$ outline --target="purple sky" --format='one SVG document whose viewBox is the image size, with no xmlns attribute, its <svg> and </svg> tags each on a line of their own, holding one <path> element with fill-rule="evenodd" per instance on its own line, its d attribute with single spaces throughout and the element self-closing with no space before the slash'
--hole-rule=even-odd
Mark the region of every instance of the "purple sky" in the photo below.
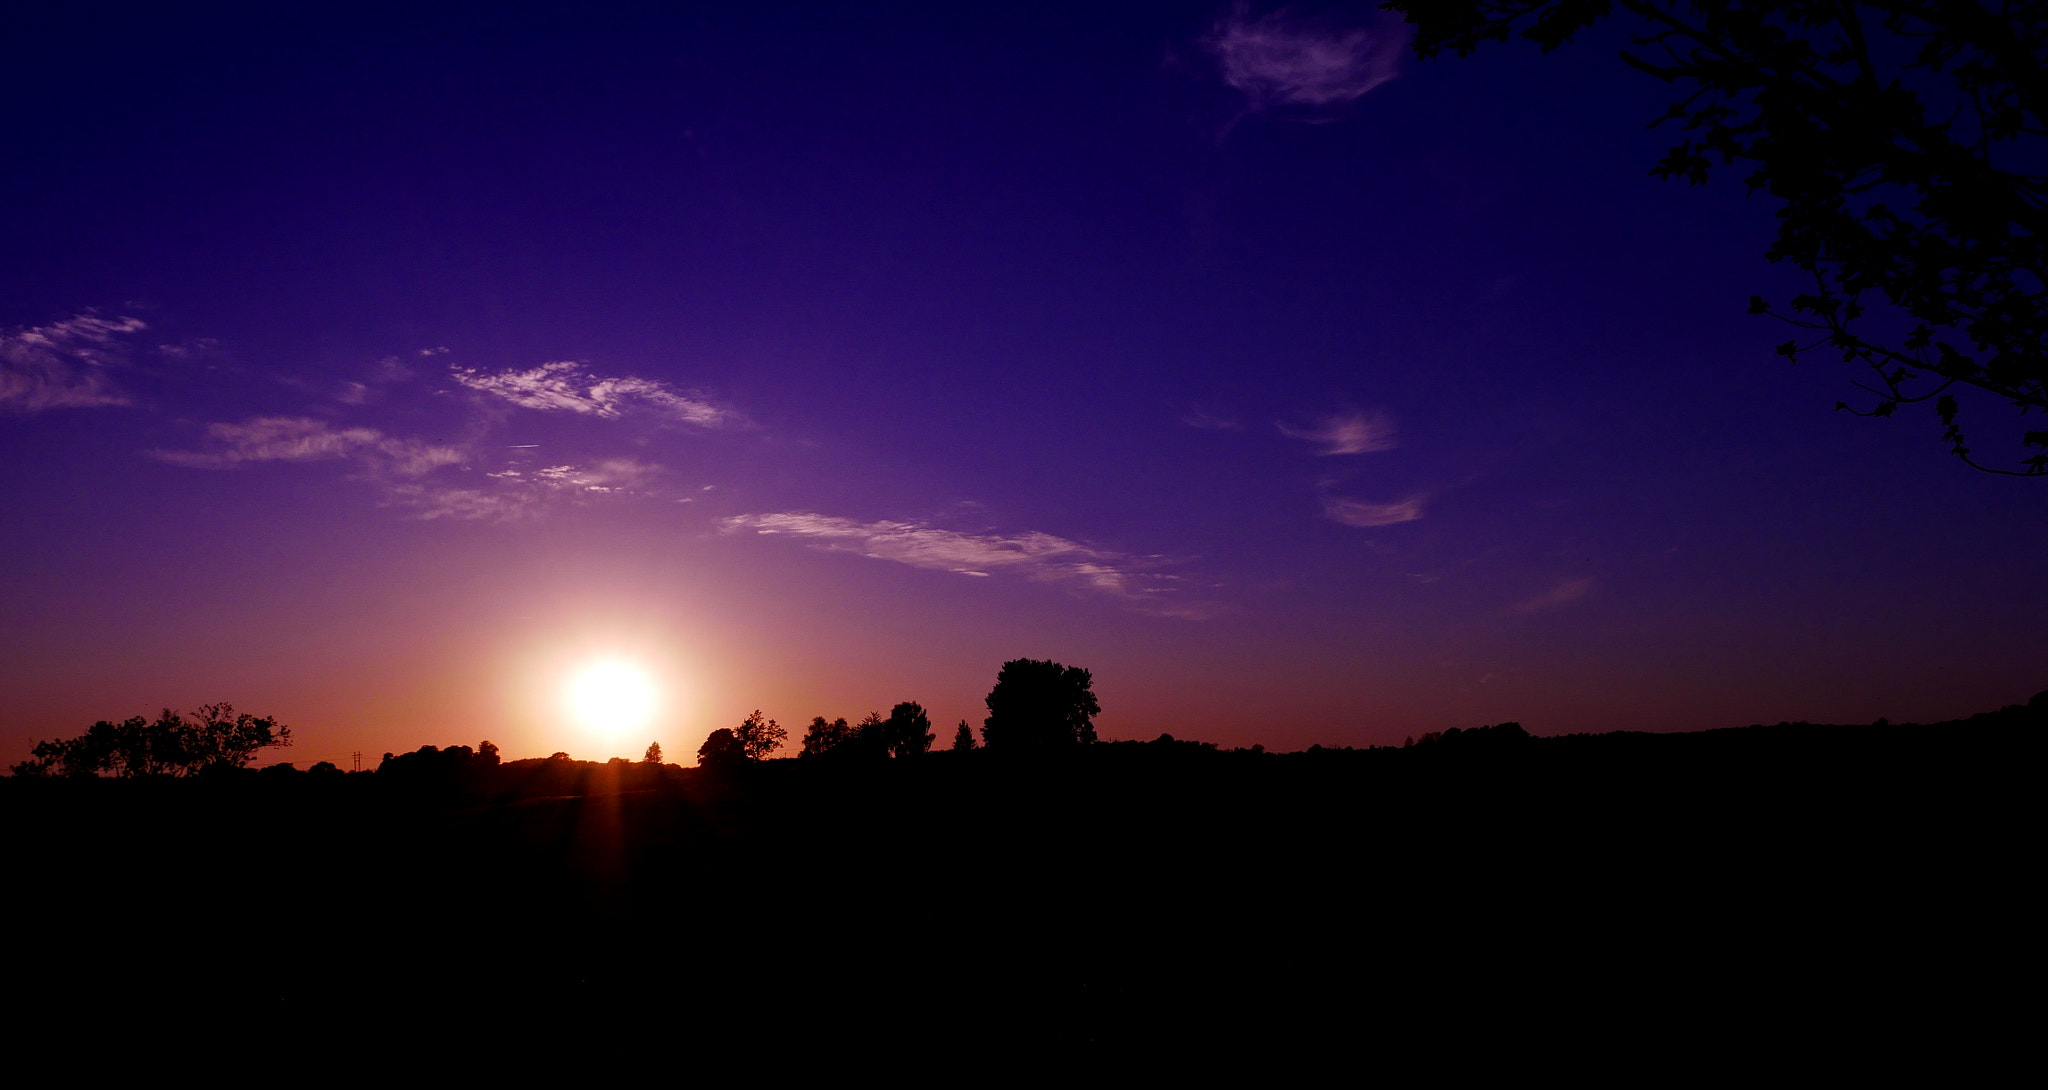
<svg viewBox="0 0 2048 1090">
<path fill-rule="evenodd" d="M 1094 670 L 1105 738 L 1174 735 L 1269 748 L 1396 743 L 1419 731 L 1517 719 L 1536 732 L 1692 729 L 1786 719 L 1946 718 L 2022 700 L 2048 684 L 2048 486 L 1978 475 L 1947 455 L 1929 414 L 1865 421 L 1829 410 L 1852 393 L 1846 368 L 1774 358 L 1784 327 L 1743 313 L 1749 294 L 1788 297 L 1797 275 L 1765 262 L 1775 208 L 1730 178 L 1698 189 L 1652 179 L 1666 89 L 1620 64 L 1607 37 L 1546 57 L 1516 46 L 1418 64 L 1371 8 L 1033 5 L 995 12 L 832 9 L 506 13 L 496 6 L 349 7 L 312 14 L 41 12 L 11 36 L 0 225 L 0 621 L 1 753 L 110 719 L 224 699 L 296 727 L 295 763 L 494 738 L 511 755 L 637 756 L 648 739 L 597 737 L 561 712 L 564 673 L 596 654 L 640 661 L 667 697 L 651 733 L 676 759 L 758 707 L 789 726 L 921 700 L 943 726 L 973 720 L 1002 660 L 1047 657 Z"/>
</svg>

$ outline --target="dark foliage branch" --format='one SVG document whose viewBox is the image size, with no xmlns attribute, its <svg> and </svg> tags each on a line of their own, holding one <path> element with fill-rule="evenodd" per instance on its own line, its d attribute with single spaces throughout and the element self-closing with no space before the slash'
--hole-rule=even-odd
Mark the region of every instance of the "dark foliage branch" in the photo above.
<svg viewBox="0 0 2048 1090">
<path fill-rule="evenodd" d="M 2020 456 L 2003 468 L 1976 459 L 1958 422 L 1957 387 L 1974 387 L 2005 399 L 2021 416 L 2048 411 L 2048 290 L 2043 248 L 2048 232 L 2048 79 L 2048 5 L 2031 0 L 1391 0 L 1384 5 L 1414 23 L 1417 55 L 1470 54 L 1482 43 L 1519 35 L 1551 51 L 1619 7 L 1642 20 L 1624 61 L 1684 92 L 1654 124 L 1676 123 L 1685 136 L 1653 169 L 1658 176 L 1703 184 L 1716 165 L 1745 168 L 1747 186 L 1782 200 L 1779 235 L 1766 256 L 1795 264 L 1813 277 L 1816 290 L 1795 296 L 1786 310 L 1753 296 L 1749 312 L 1778 318 L 1804 333 L 1776 350 L 1790 360 L 1824 347 L 1863 369 L 1867 408 L 1837 407 L 1864 416 L 1889 416 L 1902 404 L 1933 402 L 1952 452 L 1974 468 L 2013 476 L 2048 476 L 2048 430 L 2019 425 Z M 1881 298 L 1904 329 L 1896 337 L 1870 332 L 1872 299 Z"/>
</svg>

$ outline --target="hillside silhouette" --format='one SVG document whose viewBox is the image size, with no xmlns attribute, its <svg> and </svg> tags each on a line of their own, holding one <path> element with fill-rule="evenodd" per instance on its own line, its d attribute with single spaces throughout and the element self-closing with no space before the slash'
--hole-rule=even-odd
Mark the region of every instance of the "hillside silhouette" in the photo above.
<svg viewBox="0 0 2048 1090">
<path fill-rule="evenodd" d="M 447 1009 L 714 1025 L 738 1008 L 819 1012 L 800 1031 L 810 1043 L 932 1033 L 953 1047 L 1075 1057 L 1212 1044 L 1216 1034 L 1281 1032 L 1358 1048 L 1402 1026 L 1577 1026 L 1639 1042 L 1796 1032 L 1825 1039 L 1889 1033 L 1901 1018 L 2001 1020 L 1975 976 L 1985 960 L 2009 956 L 2030 830 L 2024 774 L 2048 715 L 2048 692 L 2023 705 L 1936 724 L 1782 724 L 1691 733 L 1532 736 L 1513 723 L 1442 733 L 1401 746 L 1269 753 L 1181 740 L 922 752 L 911 760 L 767 760 L 689 768 L 646 761 L 501 760 L 492 746 L 427 746 L 359 774 L 274 767 L 191 778 L 8 778 L 0 783 L 14 896 L 16 979 L 61 1007 L 119 990 L 126 1004 L 329 1013 L 371 1008 L 426 1020 Z"/>
</svg>

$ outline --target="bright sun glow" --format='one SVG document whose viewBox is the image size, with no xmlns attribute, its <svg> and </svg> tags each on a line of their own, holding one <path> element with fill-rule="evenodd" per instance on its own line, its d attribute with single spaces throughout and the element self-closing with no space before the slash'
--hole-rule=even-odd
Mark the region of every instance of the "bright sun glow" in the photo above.
<svg viewBox="0 0 2048 1090">
<path fill-rule="evenodd" d="M 571 716 L 584 727 L 607 737 L 623 736 L 636 733 L 651 721 L 657 705 L 656 687 L 648 673 L 634 664 L 616 659 L 605 659 L 589 663 L 571 675 L 565 694 L 566 706 Z"/>
</svg>

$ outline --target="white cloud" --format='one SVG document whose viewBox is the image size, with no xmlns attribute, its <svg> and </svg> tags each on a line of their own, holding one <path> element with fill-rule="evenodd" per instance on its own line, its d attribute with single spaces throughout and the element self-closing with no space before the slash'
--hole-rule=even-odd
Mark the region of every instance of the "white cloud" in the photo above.
<svg viewBox="0 0 2048 1090">
<path fill-rule="evenodd" d="M 1415 496 L 1395 503 L 1377 504 L 1352 499 L 1330 498 L 1324 501 L 1325 516 L 1341 524 L 1364 528 L 1385 526 L 1420 520 L 1424 517 L 1423 506 L 1426 496 Z"/>
<path fill-rule="evenodd" d="M 1533 613 L 1563 606 L 1584 597 L 1593 587 L 1595 581 L 1589 577 L 1563 580 L 1552 589 L 1512 606 L 1513 613 Z"/>
<path fill-rule="evenodd" d="M 212 449 L 200 451 L 152 450 L 151 456 L 171 464 L 201 469 L 227 469 L 250 463 L 273 461 L 296 462 L 351 459 L 380 474 L 405 478 L 420 477 L 442 467 L 466 463 L 467 455 L 460 449 L 387 436 L 372 427 L 335 428 L 322 420 L 298 417 L 258 417 L 242 423 L 214 423 L 207 430 Z"/>
<path fill-rule="evenodd" d="M 752 529 L 761 534 L 791 534 L 819 544 L 925 568 L 957 572 L 1022 566 L 1041 569 L 1056 564 L 1106 557 L 1103 553 L 1073 541 L 1034 531 L 1016 536 L 979 535 L 935 529 L 914 523 L 889 521 L 863 523 L 854 520 L 800 512 L 734 516 L 723 521 L 728 530 Z"/>
<path fill-rule="evenodd" d="M 156 345 L 156 351 L 165 359 L 182 363 L 209 364 L 223 356 L 218 339 L 210 337 L 199 337 L 176 343 Z"/>
<path fill-rule="evenodd" d="M 1255 18 L 1242 2 L 1217 21 L 1203 43 L 1217 59 L 1224 82 L 1245 95 L 1252 111 L 1281 106 L 1326 108 L 1346 104 L 1397 77 L 1409 33 L 1406 23 L 1386 17 L 1369 27 L 1341 26 L 1297 15 L 1284 8 Z"/>
<path fill-rule="evenodd" d="M 1354 411 L 1330 416 L 1311 425 L 1297 427 L 1284 422 L 1277 423 L 1279 430 L 1289 437 L 1322 445 L 1321 455 L 1346 455 L 1386 451 L 1396 448 L 1396 429 L 1392 418 L 1383 413 Z"/>
<path fill-rule="evenodd" d="M 344 380 L 334 397 L 345 404 L 363 406 L 379 399 L 385 387 L 408 382 L 417 376 L 398 356 L 387 356 L 378 360 L 375 367 L 364 381 Z M 421 355 L 433 355 L 438 350 L 422 350 Z"/>
<path fill-rule="evenodd" d="M 318 419 L 302 417 L 260 417 L 237 423 L 214 423 L 206 428 L 208 442 L 200 450 L 154 450 L 147 453 L 160 461 L 195 469 L 226 470 L 257 463 L 343 461 L 354 467 L 353 479 L 369 482 L 382 492 L 382 505 L 401 509 L 418 518 L 519 520 L 566 507 L 648 494 L 663 471 L 660 466 L 627 458 L 611 458 L 583 464 L 515 465 L 474 475 L 436 472 L 469 467 L 473 455 L 465 448 L 391 436 L 369 426 L 340 427 Z M 517 457 L 532 457 L 522 446 Z"/>
<path fill-rule="evenodd" d="M 563 464 L 528 470 L 514 468 L 488 474 L 488 477 L 531 487 L 545 492 L 566 493 L 634 493 L 644 490 L 661 471 L 659 466 L 630 459 L 609 459 L 586 466 Z"/>
<path fill-rule="evenodd" d="M 975 577 L 987 577 L 996 571 L 1012 571 L 1043 581 L 1074 585 L 1121 599 L 1150 613 L 1194 619 L 1214 614 L 1209 604 L 1178 601 L 1171 595 L 1173 577 L 1143 570 L 1142 560 L 1037 531 L 1011 535 L 969 533 L 939 529 L 919 523 L 896 521 L 868 522 L 804 512 L 737 515 L 722 520 L 721 526 L 727 534 L 750 530 L 761 535 L 788 535 L 825 549 L 858 553 L 866 557 Z"/>
<path fill-rule="evenodd" d="M 696 397 L 686 395 L 659 381 L 632 377 L 605 378 L 594 375 L 574 361 L 556 361 L 526 370 L 485 373 L 469 368 L 451 368 L 452 378 L 466 387 L 497 396 L 521 407 L 544 411 L 560 410 L 614 419 L 636 404 L 678 421 L 705 427 L 715 427 L 738 422 L 737 414 Z"/>
<path fill-rule="evenodd" d="M 447 487 L 432 487 L 421 484 L 399 484 L 387 490 L 386 505 L 404 508 L 417 518 L 430 521 L 435 519 L 512 521 L 535 514 L 539 506 L 539 500 L 531 494 L 494 489 Z"/>
<path fill-rule="evenodd" d="M 146 324 L 135 318 L 106 319 L 88 312 L 47 326 L 20 328 L 0 333 L 0 412 L 32 413 L 51 409 L 130 405 L 133 400 L 113 381 L 110 371 L 122 361 L 122 337 L 147 329 Z"/>
<path fill-rule="evenodd" d="M 387 489 L 387 504 L 406 509 L 423 520 L 437 519 L 515 521 L 537 516 L 560 507 L 642 494 L 662 472 L 659 466 L 627 459 L 612 459 L 585 466 L 566 464 L 530 469 L 510 468 L 484 475 L 486 483 L 473 487 L 436 485 L 428 483 L 401 483 Z"/>
</svg>

